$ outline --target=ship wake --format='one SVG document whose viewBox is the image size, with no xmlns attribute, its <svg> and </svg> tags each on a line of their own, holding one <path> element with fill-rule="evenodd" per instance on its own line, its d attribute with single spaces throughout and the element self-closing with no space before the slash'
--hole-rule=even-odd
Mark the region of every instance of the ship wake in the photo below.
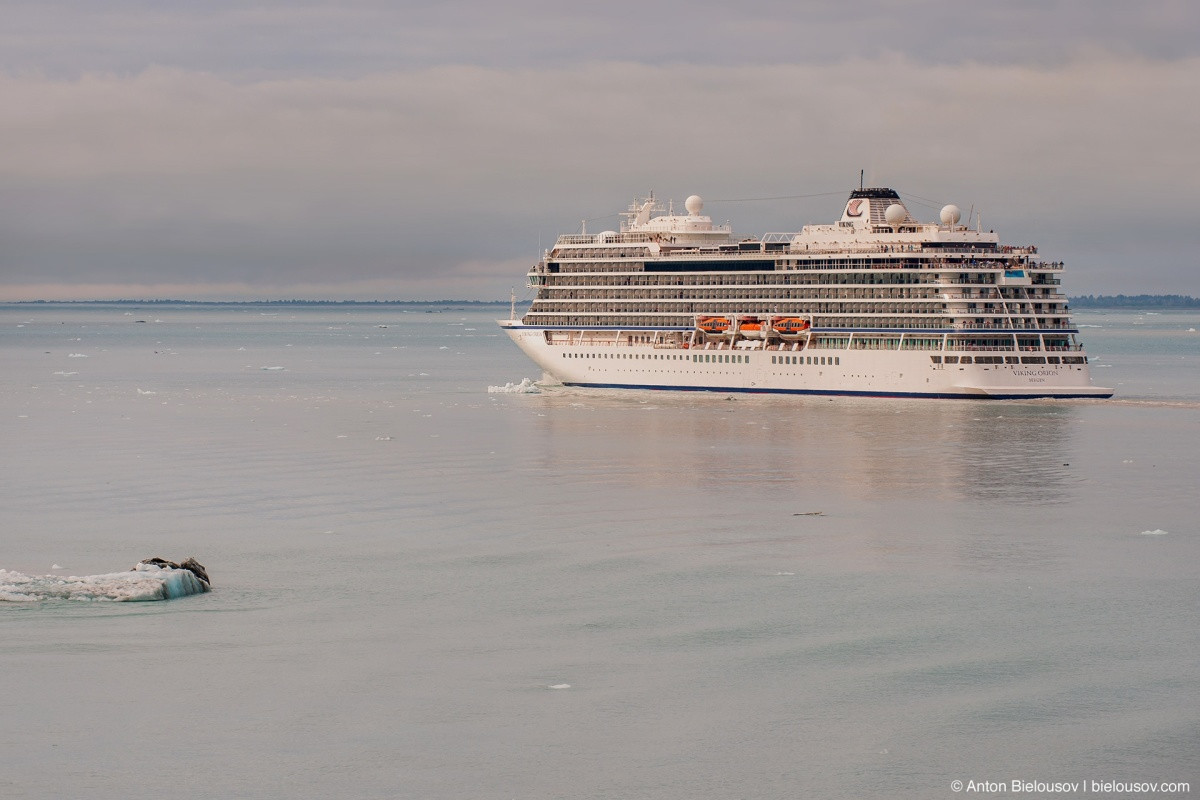
<svg viewBox="0 0 1200 800">
<path fill-rule="evenodd" d="M 488 393 L 533 394 L 541 393 L 541 391 L 537 384 L 528 378 L 524 378 L 520 383 L 516 384 L 509 382 L 502 386 L 494 385 L 488 386 Z"/>
</svg>

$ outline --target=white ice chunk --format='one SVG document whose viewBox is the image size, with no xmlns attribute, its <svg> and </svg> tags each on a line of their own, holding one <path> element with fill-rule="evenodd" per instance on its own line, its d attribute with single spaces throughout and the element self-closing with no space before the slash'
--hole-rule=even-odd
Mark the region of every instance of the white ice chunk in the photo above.
<svg viewBox="0 0 1200 800">
<path fill-rule="evenodd" d="M 154 565 L 138 564 L 134 570 L 107 574 L 85 576 L 27 575 L 17 572 L 0 569 L 0 601 L 23 602 L 55 600 L 118 602 L 166 600 L 209 591 L 209 587 L 189 570 L 162 569 Z"/>
</svg>

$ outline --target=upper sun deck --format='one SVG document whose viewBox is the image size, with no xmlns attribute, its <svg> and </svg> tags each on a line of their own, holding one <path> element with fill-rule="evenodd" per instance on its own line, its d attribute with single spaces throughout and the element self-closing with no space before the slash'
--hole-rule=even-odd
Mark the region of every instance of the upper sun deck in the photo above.
<svg viewBox="0 0 1200 800">
<path fill-rule="evenodd" d="M 640 203 L 635 201 L 627 211 L 623 212 L 622 233 L 647 233 L 664 235 L 675 241 L 689 241 L 697 244 L 709 242 L 717 243 L 732 241 L 732 231 L 729 225 L 715 226 L 710 216 L 702 215 L 703 199 L 696 195 L 689 196 L 684 204 L 688 215 L 676 215 L 672 206 L 666 215 L 654 216 L 654 212 L 663 210 L 652 196 Z"/>
<path fill-rule="evenodd" d="M 876 251 L 882 247 L 908 250 L 960 247 L 971 249 L 995 250 L 1000 239 L 996 234 L 958 224 L 961 217 L 960 210 L 952 204 L 941 208 L 940 223 L 918 221 L 910 213 L 897 193 L 890 188 L 866 188 L 852 191 L 840 219 L 832 224 L 806 225 L 792 240 L 790 249 L 794 251 Z"/>
<path fill-rule="evenodd" d="M 651 251 L 657 252 L 660 245 L 672 248 L 711 248 L 734 243 L 730 225 L 714 225 L 710 216 L 700 214 L 704 204 L 700 197 L 694 195 L 685 200 L 686 215 L 676 215 L 672 206 L 664 215 L 662 207 L 652 195 L 647 200 L 635 201 L 624 213 L 620 232 L 610 230 L 595 234 L 571 234 L 558 236 L 556 247 L 590 247 L 608 245 L 641 244 L 653 245 Z"/>
<path fill-rule="evenodd" d="M 687 215 L 676 215 L 672 206 L 665 214 L 654 198 L 634 202 L 622 215 L 621 231 L 561 235 L 557 238 L 554 255 L 563 258 L 629 257 L 644 254 L 651 257 L 670 255 L 678 257 L 720 255 L 746 258 L 757 252 L 789 253 L 797 255 L 891 253 L 1000 253 L 1027 256 L 1037 255 L 1036 247 L 1000 247 L 997 234 L 959 224 L 961 213 L 956 205 L 942 207 L 939 222 L 920 222 L 912 216 L 896 191 L 888 188 L 853 189 L 839 220 L 830 224 L 808 224 L 798 233 L 771 233 L 758 238 L 735 239 L 729 224 L 714 225 L 710 216 L 702 215 L 703 200 L 695 194 L 686 200 Z"/>
</svg>

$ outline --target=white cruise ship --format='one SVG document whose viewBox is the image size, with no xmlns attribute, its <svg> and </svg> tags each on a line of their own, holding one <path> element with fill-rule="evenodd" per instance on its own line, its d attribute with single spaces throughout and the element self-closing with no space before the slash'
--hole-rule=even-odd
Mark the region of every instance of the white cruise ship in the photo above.
<svg viewBox="0 0 1200 800">
<path fill-rule="evenodd" d="M 945 205 L 937 223 L 916 221 L 895 191 L 883 187 L 852 190 L 838 222 L 805 226 L 800 232 L 741 239 L 703 214 L 702 198 L 688 197 L 685 216 L 663 211 L 652 198 L 631 205 L 618 232 L 563 235 L 527 275 L 536 296 L 526 316 L 498 323 L 551 380 L 578 387 L 948 398 L 1106 398 L 1114 392 L 1091 384 L 1087 359 L 1060 288 L 1063 263 L 1041 259 L 1036 247 L 1000 245 L 997 235 L 961 224 L 959 208 Z"/>
</svg>

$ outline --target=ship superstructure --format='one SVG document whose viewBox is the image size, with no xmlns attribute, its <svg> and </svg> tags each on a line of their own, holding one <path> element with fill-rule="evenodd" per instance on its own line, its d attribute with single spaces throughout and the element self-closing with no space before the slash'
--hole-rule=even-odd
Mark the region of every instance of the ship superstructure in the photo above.
<svg viewBox="0 0 1200 800">
<path fill-rule="evenodd" d="M 945 205 L 937 223 L 916 221 L 894 189 L 862 188 L 852 191 L 839 220 L 790 233 L 740 239 L 726 225 L 714 225 L 698 195 L 687 198 L 685 215 L 663 212 L 653 197 L 631 204 L 618 231 L 563 235 L 527 275 L 536 296 L 525 317 L 499 322 L 550 378 L 569 386 L 890 396 L 1015 398 L 1050 397 L 1110 397 L 1113 390 L 1091 386 L 1086 356 L 1060 289 L 1063 263 L 1041 259 L 1036 247 L 1001 245 L 996 234 L 962 224 L 958 207 Z"/>
</svg>

